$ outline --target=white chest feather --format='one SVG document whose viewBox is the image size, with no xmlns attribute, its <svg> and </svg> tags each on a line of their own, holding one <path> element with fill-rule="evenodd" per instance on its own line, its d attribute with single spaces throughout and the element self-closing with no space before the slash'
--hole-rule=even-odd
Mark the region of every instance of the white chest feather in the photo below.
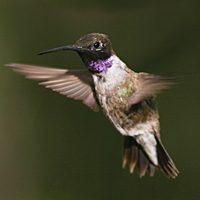
<svg viewBox="0 0 200 200">
<path fill-rule="evenodd" d="M 97 96 L 102 107 L 106 112 L 106 114 L 108 110 L 107 106 L 107 99 L 110 96 L 114 95 L 115 88 L 117 88 L 125 79 L 127 75 L 127 71 L 125 70 L 126 66 L 116 55 L 114 55 L 110 58 L 112 58 L 112 65 L 111 67 L 106 70 L 108 71 L 102 72 L 103 73 L 97 75 L 93 75 L 93 79 L 95 84 L 95 88 L 97 93 Z"/>
<path fill-rule="evenodd" d="M 108 68 L 106 72 L 102 72 L 101 74 L 97 75 L 93 75 L 93 78 L 96 88 L 97 91 L 102 91 L 99 93 L 105 94 L 105 92 L 108 92 L 114 89 L 118 85 L 123 82 L 127 74 L 127 71 L 125 70 L 126 66 L 116 55 L 113 55 L 112 58 L 112 66 L 109 68 Z"/>
<path fill-rule="evenodd" d="M 126 134 L 124 129 L 122 129 L 118 123 L 109 115 L 107 115 L 109 113 L 108 110 L 110 109 L 107 104 L 107 99 L 110 96 L 114 95 L 115 88 L 116 88 L 121 84 L 124 82 L 128 72 L 127 72 L 125 63 L 124 63 L 115 55 L 112 56 L 113 60 L 112 67 L 108 68 L 106 72 L 103 72 L 99 75 L 93 75 L 93 79 L 95 84 L 95 90 L 96 88 L 98 98 L 101 105 L 105 113 L 108 117 L 115 126 L 119 131 L 120 132 L 125 135 Z"/>
</svg>

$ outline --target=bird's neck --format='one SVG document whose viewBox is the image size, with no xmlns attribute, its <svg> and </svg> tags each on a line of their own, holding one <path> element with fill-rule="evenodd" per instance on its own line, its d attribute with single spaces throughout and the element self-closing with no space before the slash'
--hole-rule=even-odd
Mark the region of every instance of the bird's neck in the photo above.
<svg viewBox="0 0 200 200">
<path fill-rule="evenodd" d="M 103 73 L 107 71 L 108 69 L 108 68 L 112 67 L 113 61 L 113 56 L 110 56 L 110 57 L 102 59 L 92 60 L 88 61 L 87 66 L 88 64 L 88 69 L 93 73 L 100 73 L 104 72 Z"/>
<path fill-rule="evenodd" d="M 95 73 L 94 72 L 93 77 L 95 84 L 102 84 L 102 86 L 110 90 L 117 86 L 122 84 L 125 80 L 128 74 L 128 68 L 127 68 L 125 63 L 119 59 L 120 58 L 115 55 L 112 55 L 111 57 L 112 61 L 112 65 L 104 71 L 100 73 Z"/>
</svg>

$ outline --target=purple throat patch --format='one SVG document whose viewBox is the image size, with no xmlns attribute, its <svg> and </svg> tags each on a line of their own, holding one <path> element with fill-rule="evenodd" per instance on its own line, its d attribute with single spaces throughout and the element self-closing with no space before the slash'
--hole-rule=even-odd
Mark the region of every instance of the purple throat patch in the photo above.
<svg viewBox="0 0 200 200">
<path fill-rule="evenodd" d="M 108 71 L 106 70 L 112 66 L 112 62 L 113 62 L 112 56 L 107 59 L 103 60 L 90 61 L 88 64 L 89 68 L 88 66 L 89 70 L 90 70 L 94 72 L 98 73 L 106 71 Z"/>
</svg>

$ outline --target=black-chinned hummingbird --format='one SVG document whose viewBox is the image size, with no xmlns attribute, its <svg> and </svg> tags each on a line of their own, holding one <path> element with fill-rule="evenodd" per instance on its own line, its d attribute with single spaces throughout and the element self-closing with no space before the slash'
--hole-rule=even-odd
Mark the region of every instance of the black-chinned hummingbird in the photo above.
<svg viewBox="0 0 200 200">
<path fill-rule="evenodd" d="M 159 116 L 155 103 L 155 95 L 164 89 L 168 88 L 171 84 L 169 80 L 160 76 L 141 72 L 137 73 L 128 68 L 124 62 L 117 56 L 107 35 L 99 33 L 90 33 L 77 40 L 74 44 L 51 49 L 39 53 L 39 55 L 60 51 L 71 50 L 77 52 L 80 56 L 87 69 L 88 70 L 78 70 L 50 68 L 38 66 L 23 64 L 12 63 L 7 65 L 17 72 L 23 74 L 27 78 L 40 81 L 40 84 L 73 99 L 80 100 L 95 111 L 102 109 L 105 114 L 111 122 L 124 138 L 123 157 L 122 166 L 125 168 L 128 164 L 130 173 L 133 173 L 137 165 L 140 177 L 144 176 L 147 172 L 150 176 L 154 175 L 157 168 L 164 172 L 167 177 L 171 178 L 175 178 L 179 172 L 174 163 L 165 149 L 161 141 L 160 135 Z"/>
</svg>

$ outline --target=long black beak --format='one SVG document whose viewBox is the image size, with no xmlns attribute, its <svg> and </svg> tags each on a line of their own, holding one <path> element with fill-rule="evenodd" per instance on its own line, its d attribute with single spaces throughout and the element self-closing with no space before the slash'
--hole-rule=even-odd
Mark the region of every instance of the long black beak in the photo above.
<svg viewBox="0 0 200 200">
<path fill-rule="evenodd" d="M 68 46 L 63 46 L 55 48 L 50 49 L 43 51 L 40 52 L 36 55 L 41 55 L 54 52 L 63 51 L 70 50 L 78 52 L 85 52 L 94 53 L 89 49 L 88 49 L 80 47 L 73 45 L 66 45 Z"/>
</svg>

